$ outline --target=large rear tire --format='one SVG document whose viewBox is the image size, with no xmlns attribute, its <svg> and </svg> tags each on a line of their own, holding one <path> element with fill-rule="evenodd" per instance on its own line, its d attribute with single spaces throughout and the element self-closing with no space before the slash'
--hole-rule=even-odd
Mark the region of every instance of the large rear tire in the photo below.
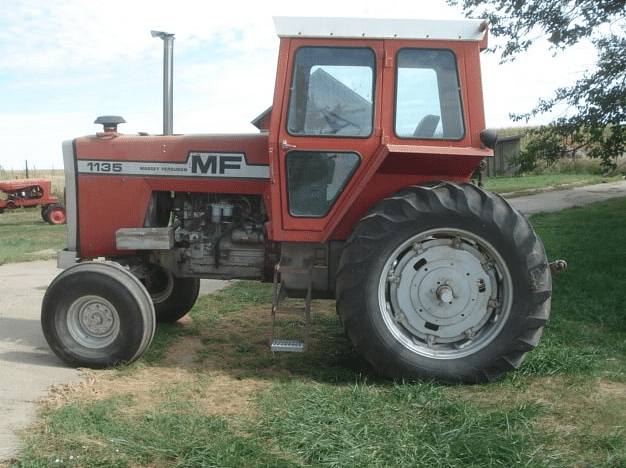
<svg viewBox="0 0 626 468">
<path fill-rule="evenodd" d="M 519 366 L 527 352 L 537 345 L 550 311 L 551 279 L 543 245 L 525 217 L 500 197 L 469 184 L 442 182 L 408 188 L 378 203 L 357 225 L 345 245 L 337 275 L 337 308 L 347 335 L 357 349 L 378 372 L 394 379 L 433 379 L 453 383 L 473 383 L 490 381 Z"/>
<path fill-rule="evenodd" d="M 174 275 L 169 271 L 156 265 L 151 265 L 149 274 L 142 281 L 149 293 L 154 305 L 157 322 L 162 323 L 173 323 L 186 315 L 193 306 L 198 298 L 200 286 L 200 279 L 191 277 L 178 277 Z"/>
<path fill-rule="evenodd" d="M 66 363 L 78 367 L 102 368 L 132 362 L 141 356 L 151 343 L 155 328 L 155 313 L 149 294 L 139 280 L 126 269 L 113 262 L 90 262 L 78 264 L 64 271 L 53 280 L 45 293 L 42 305 L 41 323 L 44 335 L 53 352 Z"/>
<path fill-rule="evenodd" d="M 47 223 L 49 222 L 47 217 L 47 213 L 48 209 L 53 205 L 42 205 L 41 208 L 41 215 L 43 220 Z"/>
</svg>

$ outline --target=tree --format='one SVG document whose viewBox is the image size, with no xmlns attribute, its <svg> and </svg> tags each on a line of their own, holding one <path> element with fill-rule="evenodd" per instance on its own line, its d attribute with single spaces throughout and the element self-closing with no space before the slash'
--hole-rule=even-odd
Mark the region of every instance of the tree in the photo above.
<svg viewBox="0 0 626 468">
<path fill-rule="evenodd" d="M 588 147 L 590 156 L 600 157 L 606 166 L 614 166 L 616 158 L 626 151 L 626 47 L 626 0 L 447 0 L 450 5 L 462 5 L 467 16 L 488 18 L 491 24 L 490 31 L 495 36 L 506 37 L 506 43 L 496 47 L 503 60 L 508 60 L 525 51 L 540 37 L 546 37 L 555 53 L 584 40 L 589 40 L 596 48 L 598 59 L 595 69 L 588 72 L 572 86 L 559 88 L 551 98 L 540 100 L 536 107 L 527 114 L 513 115 L 516 120 L 526 119 L 550 111 L 557 105 L 566 104 L 570 110 L 569 115 L 555 120 L 550 126 L 550 133 L 564 135 L 578 145 Z"/>
</svg>

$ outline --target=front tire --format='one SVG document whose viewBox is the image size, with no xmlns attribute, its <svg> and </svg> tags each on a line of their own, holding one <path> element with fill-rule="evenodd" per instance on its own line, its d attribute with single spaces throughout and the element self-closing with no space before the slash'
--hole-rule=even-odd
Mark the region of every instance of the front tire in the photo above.
<svg viewBox="0 0 626 468">
<path fill-rule="evenodd" d="M 360 352 L 378 372 L 395 379 L 435 379 L 452 383 L 472 383 L 490 381 L 519 366 L 527 352 L 536 346 L 550 311 L 551 279 L 543 246 L 525 217 L 500 197 L 469 184 L 442 182 L 408 188 L 378 203 L 357 225 L 346 243 L 337 274 L 337 306 L 346 334 Z"/>
<path fill-rule="evenodd" d="M 66 223 L 67 217 L 66 210 L 64 206 L 59 204 L 49 205 L 42 209 L 42 218 L 48 223 L 52 225 L 60 225 Z"/>
<path fill-rule="evenodd" d="M 47 216 L 47 212 L 51 205 L 42 205 L 41 210 L 41 215 L 43 220 L 47 223 L 49 222 Z"/>
<path fill-rule="evenodd" d="M 155 325 L 154 309 L 148 293 L 142 284 L 128 270 L 113 262 L 85 262 L 72 267 L 59 274 L 49 286 L 43 298 L 41 320 L 44 335 L 53 352 L 67 364 L 78 367 L 102 368 L 132 362 L 141 356 L 148 347 L 154 335 Z"/>
</svg>

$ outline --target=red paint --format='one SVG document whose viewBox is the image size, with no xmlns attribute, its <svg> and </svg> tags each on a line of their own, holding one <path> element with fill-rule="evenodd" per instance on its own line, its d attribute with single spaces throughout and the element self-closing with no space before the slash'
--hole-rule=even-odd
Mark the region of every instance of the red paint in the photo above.
<svg viewBox="0 0 626 468">
<path fill-rule="evenodd" d="M 75 139 L 75 151 L 78 161 L 130 161 L 150 163 L 185 163 L 193 152 L 244 153 L 248 165 L 269 165 L 269 179 L 236 179 L 205 177 L 150 176 L 105 174 L 81 174 L 77 175 L 78 227 L 81 254 L 86 257 L 116 254 L 115 231 L 123 227 L 142 227 L 151 192 L 156 190 L 220 193 L 261 194 L 264 198 L 269 219 L 266 227 L 268 238 L 275 241 L 325 242 L 330 239 L 345 239 L 355 224 L 376 202 L 407 186 L 433 180 L 467 181 L 481 160 L 494 154 L 481 146 L 479 135 L 485 127 L 479 56 L 480 51 L 486 47 L 486 35 L 484 41 L 431 41 L 405 40 L 281 38 L 275 91 L 272 111 L 263 114 L 258 124 L 262 129 L 270 128 L 267 133 L 244 135 L 126 136 L 116 133 Z M 300 47 L 311 46 L 363 47 L 375 52 L 376 69 L 373 131 L 365 138 L 294 136 L 286 128 L 294 55 Z M 398 138 L 394 132 L 394 112 L 396 77 L 395 63 L 398 52 L 406 48 L 444 49 L 453 52 L 458 68 L 465 132 L 459 140 L 423 140 Z M 290 215 L 287 208 L 287 183 L 285 160 L 290 149 L 282 146 L 283 141 L 299 150 L 324 151 L 349 151 L 359 153 L 361 162 L 328 214 L 321 218 L 303 218 Z"/>
</svg>

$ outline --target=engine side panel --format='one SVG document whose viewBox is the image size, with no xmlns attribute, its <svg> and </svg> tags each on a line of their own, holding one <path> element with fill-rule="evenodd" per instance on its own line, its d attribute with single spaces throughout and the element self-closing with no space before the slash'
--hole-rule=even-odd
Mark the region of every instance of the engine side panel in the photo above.
<svg viewBox="0 0 626 468">
<path fill-rule="evenodd" d="M 267 150 L 267 134 L 242 135 L 140 136 L 124 136 L 117 133 L 108 133 L 76 139 L 73 146 L 76 189 L 77 246 L 81 257 L 90 258 L 127 253 L 116 250 L 114 233 L 121 228 L 138 228 L 143 226 L 153 191 L 175 192 L 221 193 L 226 194 L 241 193 L 269 197 L 269 172 Z"/>
</svg>

